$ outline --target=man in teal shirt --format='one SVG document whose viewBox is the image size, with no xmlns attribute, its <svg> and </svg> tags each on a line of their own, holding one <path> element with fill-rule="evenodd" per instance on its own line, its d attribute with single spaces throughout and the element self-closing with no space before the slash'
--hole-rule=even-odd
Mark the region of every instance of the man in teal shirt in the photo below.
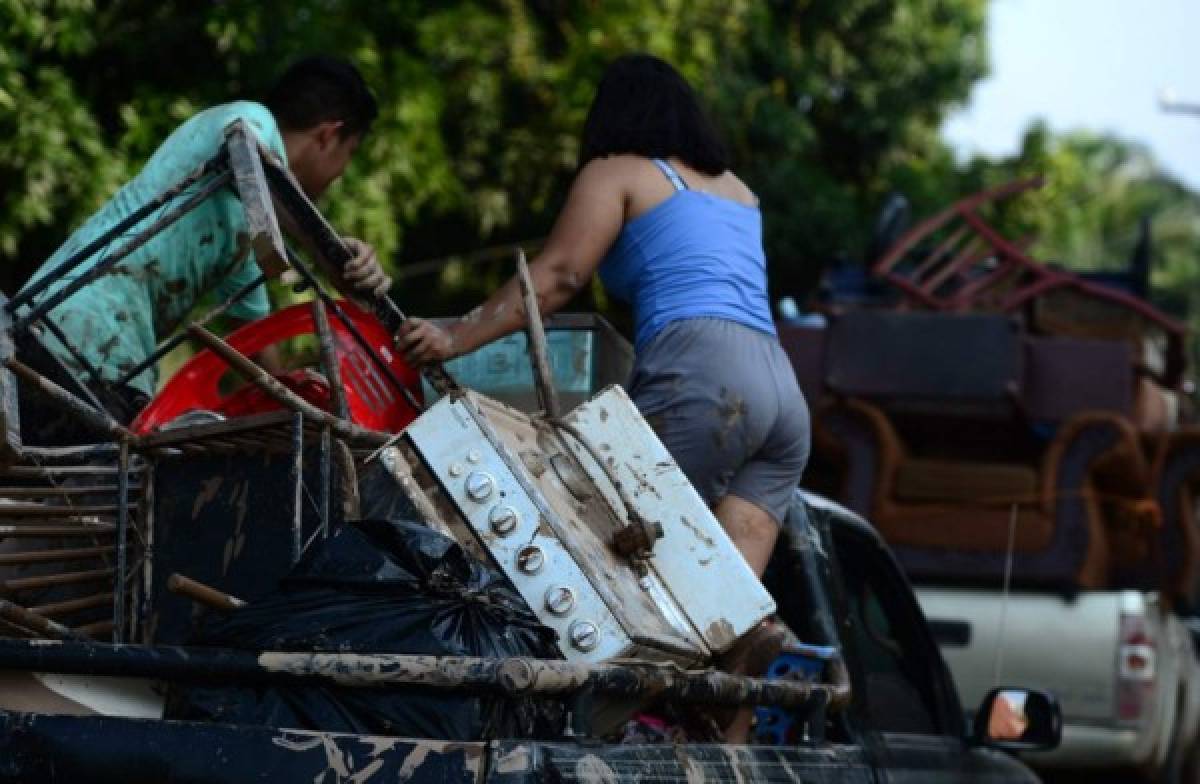
<svg viewBox="0 0 1200 784">
<path fill-rule="evenodd" d="M 247 222 L 240 202 L 230 188 L 221 189 L 97 279 L 47 314 L 81 356 L 97 370 L 106 383 L 98 384 L 51 330 L 42 335 L 45 345 L 122 420 L 130 421 L 155 391 L 158 373 L 153 366 L 119 387 L 115 382 L 153 353 L 160 338 L 174 331 L 202 297 L 213 291 L 221 300 L 253 282 L 261 274 L 248 244 Z M 204 110 L 182 124 L 159 147 L 142 170 L 62 245 L 32 277 L 29 286 L 110 227 L 218 154 L 227 125 L 240 118 L 281 159 L 308 195 L 315 200 L 342 173 L 377 113 L 376 102 L 359 72 L 351 64 L 330 57 L 311 57 L 295 63 L 276 83 L 263 102 L 237 101 Z M 379 295 L 391 286 L 368 244 L 349 238 L 355 258 L 347 267 L 347 279 L 361 289 Z M 259 285 L 226 312 L 236 323 L 257 319 L 270 312 L 266 289 Z M 48 297 L 104 258 L 103 250 L 41 292 L 35 303 Z"/>
</svg>

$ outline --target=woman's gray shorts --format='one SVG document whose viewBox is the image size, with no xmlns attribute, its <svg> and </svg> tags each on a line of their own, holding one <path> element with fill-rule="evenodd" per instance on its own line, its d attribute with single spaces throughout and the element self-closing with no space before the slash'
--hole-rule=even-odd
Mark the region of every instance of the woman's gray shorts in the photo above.
<svg viewBox="0 0 1200 784">
<path fill-rule="evenodd" d="M 789 361 L 775 337 L 732 321 L 715 318 L 694 318 L 671 323 L 638 354 L 629 383 L 630 396 L 704 500 L 712 505 L 729 493 L 768 511 L 777 523 L 783 520 L 808 458 L 810 446 L 810 415 Z"/>
</svg>

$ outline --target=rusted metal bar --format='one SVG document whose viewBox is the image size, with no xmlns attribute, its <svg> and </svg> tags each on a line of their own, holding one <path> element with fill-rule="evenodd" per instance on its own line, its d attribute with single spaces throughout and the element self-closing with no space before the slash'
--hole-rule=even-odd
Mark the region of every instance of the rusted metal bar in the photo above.
<svg viewBox="0 0 1200 784">
<path fill-rule="evenodd" d="M 911 274 L 911 279 L 926 288 L 924 280 L 926 276 L 949 251 L 954 248 L 968 234 L 968 228 L 960 227 L 939 243 L 916 267 Z"/>
<path fill-rule="evenodd" d="M 181 218 L 218 190 L 230 182 L 232 176 L 227 169 L 218 173 L 181 204 L 151 224 L 118 250 L 89 268 L 16 321 L 14 331 L 25 330 L 82 288 L 107 273 L 123 260 Z"/>
<path fill-rule="evenodd" d="M 107 385 L 108 383 L 102 376 L 99 370 L 88 358 L 84 356 L 60 327 L 52 319 L 44 318 L 37 323 L 51 332 L 71 356 L 73 360 L 81 366 L 89 377 L 98 385 Z M 81 389 L 91 398 L 87 402 L 94 404 L 98 407 L 104 407 L 86 385 L 81 385 Z"/>
<path fill-rule="evenodd" d="M 125 579 L 128 558 L 129 508 L 128 490 L 129 482 L 129 442 L 122 441 L 118 459 L 118 481 L 116 533 L 116 573 L 113 606 L 114 642 L 125 642 L 126 583 Z"/>
<path fill-rule="evenodd" d="M 114 594 L 108 591 L 90 596 L 29 608 L 30 612 L 45 617 L 59 616 L 86 609 L 111 605 Z"/>
<path fill-rule="evenodd" d="M 39 576 L 35 577 L 0 580 L 0 587 L 12 592 L 89 582 L 93 582 L 112 578 L 116 571 L 112 568 L 105 568 L 83 571 Z"/>
<path fill-rule="evenodd" d="M 954 257 L 950 259 L 938 270 L 920 284 L 923 289 L 932 295 L 937 295 L 939 288 L 969 268 L 979 260 L 987 257 L 989 249 L 984 241 L 977 236 L 973 236 L 964 245 Z"/>
<path fill-rule="evenodd" d="M 130 381 L 158 363 L 161 359 L 188 339 L 186 332 L 178 332 L 160 344 L 147 358 L 140 362 L 118 379 L 117 384 L 126 384 Z M 196 320 L 196 324 L 207 325 L 225 313 L 257 287 L 266 283 L 268 277 L 264 272 L 254 280 L 239 289 L 228 299 Z M 248 255 L 248 245 L 237 256 L 234 261 L 235 266 Z"/>
<path fill-rule="evenodd" d="M 965 307 L 981 292 L 993 287 L 999 288 L 1006 277 L 1014 276 L 1018 277 L 1032 273 L 1027 267 L 1010 258 L 997 256 L 997 262 L 994 269 L 966 283 L 953 295 L 952 304 L 956 307 Z M 1033 241 L 1036 235 L 1028 234 L 1013 243 L 1024 251 Z M 994 251 L 986 246 L 972 263 L 976 263 Z M 1020 285 L 1019 281 L 1011 281 L 1015 285 Z"/>
<path fill-rule="evenodd" d="M 186 597 L 211 608 L 226 612 L 234 611 L 246 605 L 245 601 L 180 574 L 176 573 L 168 577 L 167 588 L 170 592 Z"/>
<path fill-rule="evenodd" d="M 550 420 L 558 420 L 560 416 L 560 405 L 548 359 L 545 334 L 535 291 L 523 250 L 518 248 L 516 262 L 519 283 L 526 311 L 527 321 L 528 349 L 533 367 L 536 390 L 544 412 Z"/>
<path fill-rule="evenodd" d="M 278 402 L 295 412 L 301 413 L 305 417 L 328 426 L 342 438 L 380 446 L 389 441 L 390 435 L 365 429 L 328 413 L 297 396 L 280 383 L 258 365 L 224 341 L 204 328 L 194 324 L 188 326 L 188 331 L 223 359 L 237 373 L 257 386 Z"/>
<path fill-rule="evenodd" d="M 83 642 L 46 646 L 19 640 L 0 640 L 0 669 L 24 670 L 91 675 L 113 675 L 189 681 L 256 684 L 278 682 L 322 683 L 355 688 L 382 688 L 408 685 L 455 692 L 497 692 L 509 695 L 567 695 L 589 690 L 593 693 L 638 698 L 648 697 L 706 704 L 808 706 L 819 699 L 836 711 L 847 705 L 838 685 L 737 676 L 714 670 L 686 671 L 675 666 L 630 661 L 590 664 L 516 657 L 508 658 L 449 657 L 391 654 L 252 652 L 231 649 L 117 645 Z"/>
<path fill-rule="evenodd" d="M 24 565 L 42 563 L 59 563 L 82 560 L 100 557 L 113 553 L 114 546 L 97 546 L 81 548 L 69 548 L 0 554 L 0 566 L 15 565 Z"/>
<path fill-rule="evenodd" d="M 1028 189 L 1040 187 L 1044 182 L 1040 177 L 1013 181 L 989 190 L 985 190 L 959 201 L 936 214 L 924 220 L 908 231 L 879 259 L 869 260 L 872 274 L 882 276 L 898 264 L 905 254 L 936 230 L 949 222 L 954 218 L 974 210 L 986 203 L 1002 200 Z"/>
<path fill-rule="evenodd" d="M 340 418 L 349 420 L 350 414 L 342 379 L 334 334 L 330 326 L 326 308 L 321 298 L 317 297 L 312 301 L 311 306 L 315 328 L 319 343 L 321 366 L 329 386 L 332 413 Z"/>
<path fill-rule="evenodd" d="M 9 622 L 32 630 L 46 637 L 57 639 L 79 639 L 79 635 L 64 625 L 36 614 L 10 601 L 0 599 L 0 617 Z"/>
<path fill-rule="evenodd" d="M 43 394 L 56 406 L 70 413 L 86 425 L 114 440 L 135 439 L 134 434 L 123 426 L 106 411 L 100 411 L 88 405 L 67 390 L 38 373 L 14 357 L 8 359 L 5 364 L 18 378 Z"/>
<path fill-rule="evenodd" d="M 219 155 L 206 162 L 180 181 L 155 197 L 106 230 L 87 245 L 66 259 L 32 285 L 27 287 L 13 297 L 6 307 L 10 313 L 15 313 L 16 309 L 37 296 L 50 284 L 59 279 L 113 240 L 147 217 L 155 210 L 174 199 L 183 191 L 223 165 L 223 155 Z"/>
</svg>

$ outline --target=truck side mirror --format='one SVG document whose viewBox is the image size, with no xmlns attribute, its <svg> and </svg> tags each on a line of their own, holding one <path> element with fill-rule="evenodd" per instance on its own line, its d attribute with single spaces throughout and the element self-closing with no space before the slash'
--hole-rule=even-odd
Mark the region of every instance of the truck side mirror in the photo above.
<svg viewBox="0 0 1200 784">
<path fill-rule="evenodd" d="M 1061 709 L 1055 697 L 1051 693 L 1015 688 L 1000 688 L 989 691 L 975 716 L 973 739 L 978 744 L 1009 751 L 1045 750 L 1057 747 L 1061 739 L 1062 727 Z"/>
</svg>

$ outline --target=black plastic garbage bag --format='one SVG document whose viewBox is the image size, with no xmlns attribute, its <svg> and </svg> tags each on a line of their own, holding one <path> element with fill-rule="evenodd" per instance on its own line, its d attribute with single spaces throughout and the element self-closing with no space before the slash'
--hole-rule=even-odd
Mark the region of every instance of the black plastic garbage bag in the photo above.
<svg viewBox="0 0 1200 784">
<path fill-rule="evenodd" d="M 358 492 L 362 519 L 420 521 L 421 517 L 409 496 L 385 466 L 382 459 L 376 459 L 368 462 L 358 475 Z"/>
<path fill-rule="evenodd" d="M 553 631 L 541 625 L 506 579 L 474 558 L 449 538 L 416 523 L 365 521 L 345 524 L 301 560 L 273 595 L 223 617 L 211 618 L 198 629 L 192 644 L 256 650 L 424 654 L 496 657 L 517 656 L 559 658 Z M 377 688 L 289 685 L 254 688 L 178 687 L 168 698 L 168 718 L 465 741 L 487 738 L 551 738 L 561 734 L 564 712 L 561 701 L 505 698 L 497 695 L 460 694 L 417 687 Z"/>
</svg>

